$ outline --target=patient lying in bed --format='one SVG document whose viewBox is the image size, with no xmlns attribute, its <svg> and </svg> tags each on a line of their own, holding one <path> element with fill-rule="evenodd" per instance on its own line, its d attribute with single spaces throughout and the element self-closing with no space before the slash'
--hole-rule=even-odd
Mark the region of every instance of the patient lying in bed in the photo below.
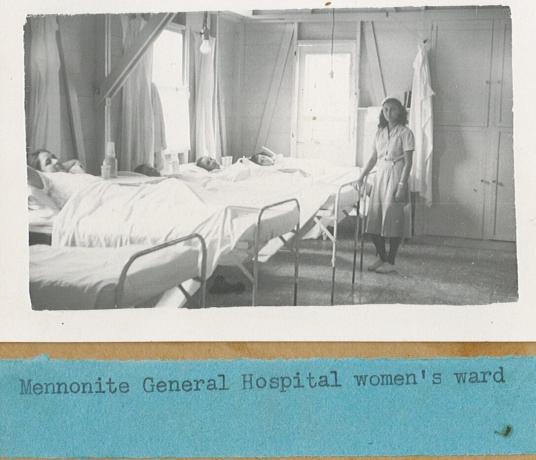
<svg viewBox="0 0 536 460">
<path fill-rule="evenodd" d="M 196 162 L 196 166 L 210 172 L 211 171 L 222 169 L 219 163 L 213 158 L 209 156 L 201 156 Z"/>
<path fill-rule="evenodd" d="M 54 154 L 46 150 L 42 149 L 33 153 L 28 156 L 28 164 L 27 168 L 29 191 L 29 204 L 31 205 L 33 201 L 51 207 L 50 203 L 43 204 L 47 196 L 51 198 L 53 203 L 57 209 L 61 209 L 73 194 L 92 183 L 103 179 L 86 173 L 78 160 L 71 160 L 67 162 L 61 163 Z"/>
<path fill-rule="evenodd" d="M 272 166 L 275 164 L 275 160 L 274 156 L 266 152 L 260 152 L 250 156 L 248 159 L 252 162 L 260 166 Z M 207 156 L 201 156 L 196 162 L 196 166 L 197 166 L 208 171 L 213 171 L 221 169 L 221 165 L 214 158 Z"/>
</svg>

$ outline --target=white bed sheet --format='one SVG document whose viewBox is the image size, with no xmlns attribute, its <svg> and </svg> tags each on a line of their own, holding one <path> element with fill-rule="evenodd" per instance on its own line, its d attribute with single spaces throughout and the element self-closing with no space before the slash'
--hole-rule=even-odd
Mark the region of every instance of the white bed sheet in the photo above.
<svg viewBox="0 0 536 460">
<path fill-rule="evenodd" d="M 28 209 L 29 221 L 29 231 L 32 232 L 39 233 L 52 234 L 53 224 L 54 226 L 54 221 L 59 211 L 52 210 L 36 209 Z"/>
<path fill-rule="evenodd" d="M 297 199 L 300 207 L 300 225 L 304 224 L 314 217 L 330 195 L 332 186 L 329 184 L 316 182 L 298 171 L 281 172 L 272 167 L 261 167 L 248 161 L 241 164 L 234 164 L 238 168 L 250 169 L 251 173 L 247 179 L 234 182 L 219 180 L 217 176 L 211 176 L 209 180 L 194 182 L 190 184 L 195 193 L 205 202 L 216 206 L 227 205 L 249 211 L 256 220 L 260 210 L 265 206 L 290 199 Z M 280 248 L 283 243 L 271 244 L 274 238 L 284 235 L 288 235 L 295 227 L 297 222 L 297 210 L 294 202 L 268 210 L 264 213 L 259 236 L 262 248 L 258 259 L 262 262 L 268 261 Z M 225 259 L 222 264 L 230 264 L 237 257 L 241 260 L 246 258 L 246 254 L 252 255 L 251 251 L 256 229 L 256 224 L 241 236 L 241 242 L 246 244 L 241 246 L 233 253 L 235 257 Z"/>
<path fill-rule="evenodd" d="M 102 248 L 56 247 L 37 245 L 30 247 L 30 295 L 33 309 L 47 309 L 72 310 L 110 308 L 115 308 L 115 292 L 121 270 L 129 258 L 136 252 L 145 248 L 140 246 L 133 246 L 117 248 Z M 147 303 L 168 290 L 187 280 L 199 275 L 199 252 L 195 249 L 182 246 L 173 246 L 142 257 L 133 263 L 127 275 L 121 306 L 151 306 Z"/>
<path fill-rule="evenodd" d="M 141 185 L 137 187 L 121 186 L 105 181 L 97 183 L 72 197 L 56 217 L 52 235 L 52 246 L 108 247 L 112 248 L 137 244 L 154 245 L 193 233 L 198 233 L 204 238 L 207 245 L 207 276 L 212 273 L 221 257 L 232 250 L 243 235 L 257 223 L 250 211 L 217 204 L 207 203 L 200 199 L 185 182 L 175 179 L 167 179 L 156 184 Z"/>
</svg>

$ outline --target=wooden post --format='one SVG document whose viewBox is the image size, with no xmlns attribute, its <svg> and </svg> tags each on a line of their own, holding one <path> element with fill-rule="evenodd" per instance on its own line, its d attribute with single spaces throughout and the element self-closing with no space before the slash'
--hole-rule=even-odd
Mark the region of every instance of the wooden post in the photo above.
<svg viewBox="0 0 536 460">
<path fill-rule="evenodd" d="M 98 95 L 96 103 L 98 105 L 104 102 L 106 98 L 112 98 L 123 85 L 126 80 L 147 49 L 174 18 L 175 13 L 163 13 L 153 15 L 138 35 L 130 48 L 125 53 L 114 68 L 106 78 L 99 86 Z"/>
<path fill-rule="evenodd" d="M 361 52 L 362 21 L 358 21 L 356 29 L 356 43 L 355 64 L 354 68 L 355 74 L 355 86 L 354 90 L 355 96 L 355 113 L 354 128 L 355 154 L 355 165 L 359 164 L 358 163 L 358 147 L 357 134 L 359 129 L 358 122 L 358 111 L 360 96 L 360 74 Z"/>
<path fill-rule="evenodd" d="M 294 29 L 292 24 L 287 24 L 284 31 L 281 44 L 277 58 L 275 67 L 261 121 L 256 143 L 255 152 L 259 151 L 261 147 L 265 145 L 268 137 L 269 131 L 281 85 L 293 35 Z"/>
<path fill-rule="evenodd" d="M 243 104 L 241 92 L 244 79 L 243 70 L 244 72 L 245 50 L 245 23 L 241 21 L 238 27 L 236 51 L 234 61 L 234 71 L 233 104 L 233 110 L 234 116 L 232 122 L 232 153 L 235 160 L 242 154 L 242 112 Z"/>
<path fill-rule="evenodd" d="M 75 148 L 76 156 L 86 168 L 86 156 L 82 129 L 78 96 L 73 80 L 73 73 L 68 59 L 66 59 L 65 52 L 64 25 L 63 20 L 60 16 L 58 19 L 59 52 L 67 94 L 67 104 L 73 142 Z"/>
<path fill-rule="evenodd" d="M 219 13 L 217 13 L 216 20 L 216 42 L 215 77 L 215 99 L 216 105 L 215 112 L 217 116 L 218 125 L 215 133 L 219 134 L 217 140 L 219 144 L 221 156 L 225 156 L 228 150 L 227 145 L 227 136 L 225 102 L 225 96 L 221 86 L 221 74 L 222 76 L 221 68 L 222 64 L 221 57 L 221 45 L 220 41 L 222 36 L 221 31 L 221 18 Z"/>
<path fill-rule="evenodd" d="M 382 73 L 375 34 L 373 24 L 372 22 L 366 22 L 364 26 L 365 40 L 367 48 L 367 55 L 371 68 L 372 77 L 374 84 L 378 104 L 379 106 L 386 96 L 386 92 Z"/>
<path fill-rule="evenodd" d="M 290 152 L 291 157 L 297 157 L 298 116 L 299 110 L 299 71 L 300 73 L 299 64 L 299 51 L 298 47 L 299 29 L 299 23 L 295 22 L 294 25 L 294 33 L 291 52 L 291 59 L 293 60 L 294 82 L 294 91 L 292 103 L 291 135 Z"/>
</svg>

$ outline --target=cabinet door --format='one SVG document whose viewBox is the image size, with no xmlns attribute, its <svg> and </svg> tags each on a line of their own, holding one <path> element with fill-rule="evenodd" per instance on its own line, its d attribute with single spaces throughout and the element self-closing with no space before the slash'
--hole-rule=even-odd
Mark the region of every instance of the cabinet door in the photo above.
<svg viewBox="0 0 536 460">
<path fill-rule="evenodd" d="M 498 137 L 498 150 L 496 174 L 497 179 L 492 181 L 492 188 L 494 195 L 493 231 L 492 238 L 498 240 L 515 241 L 516 232 L 515 211 L 514 176 L 513 149 L 513 138 L 511 130 L 499 130 Z"/>
<path fill-rule="evenodd" d="M 511 128 L 513 125 L 513 93 L 512 70 L 512 33 L 510 20 L 495 21 L 496 50 L 495 59 L 496 64 L 495 77 L 493 83 L 495 90 L 495 124 L 500 127 L 507 127 Z"/>
<path fill-rule="evenodd" d="M 434 119 L 436 124 L 446 126 L 459 126 L 488 127 L 492 60 L 493 28 L 493 20 L 465 20 L 461 21 L 439 21 L 435 23 L 435 40 L 431 71 L 432 75 L 433 87 L 436 93 L 434 100 Z"/>
<path fill-rule="evenodd" d="M 484 204 L 486 184 L 480 181 L 484 178 L 484 158 L 489 149 L 489 138 L 487 130 L 468 128 L 443 128 L 435 129 L 433 171 L 434 205 L 424 210 L 425 230 L 427 234 L 436 235 L 475 238 L 482 238 Z"/>
</svg>

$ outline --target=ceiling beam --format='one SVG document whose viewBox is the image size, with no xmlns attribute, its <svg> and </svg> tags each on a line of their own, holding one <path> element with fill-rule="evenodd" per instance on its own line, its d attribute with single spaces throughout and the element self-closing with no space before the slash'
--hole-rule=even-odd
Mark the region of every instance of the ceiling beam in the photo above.
<svg viewBox="0 0 536 460">
<path fill-rule="evenodd" d="M 58 49 L 62 66 L 67 95 L 67 105 L 73 142 L 76 152 L 76 156 L 85 167 L 87 167 L 87 162 L 85 150 L 82 126 L 78 96 L 73 78 L 75 73 L 72 68 L 72 64 L 66 56 L 66 45 L 64 16 L 58 17 L 58 28 L 59 44 Z"/>
<path fill-rule="evenodd" d="M 100 85 L 97 91 L 97 95 L 96 104 L 99 105 L 103 103 L 106 98 L 112 98 L 121 88 L 135 66 L 148 48 L 173 19 L 176 13 L 159 13 L 151 16 L 148 22 L 136 37 L 131 47 L 124 53 L 110 73 Z"/>
<path fill-rule="evenodd" d="M 459 7 L 410 7 L 382 8 L 334 9 L 337 13 L 336 22 L 376 21 L 388 21 L 392 20 L 403 21 L 422 21 L 423 17 L 438 20 L 490 19 L 509 18 L 508 9 L 498 6 L 487 6 L 473 7 L 461 6 Z M 256 22 L 289 23 L 322 23 L 331 21 L 330 8 L 319 10 L 253 10 L 252 16 L 244 17 L 245 21 Z"/>
</svg>

